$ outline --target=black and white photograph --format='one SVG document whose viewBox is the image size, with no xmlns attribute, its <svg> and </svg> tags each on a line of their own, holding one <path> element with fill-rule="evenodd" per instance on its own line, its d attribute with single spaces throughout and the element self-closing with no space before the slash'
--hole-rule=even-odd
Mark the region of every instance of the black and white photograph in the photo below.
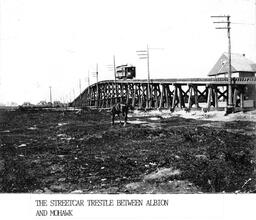
<svg viewBox="0 0 256 220">
<path fill-rule="evenodd" d="M 253 219 L 252 203 L 255 199 L 256 185 L 256 0 L 0 0 L 0 210 L 0 219 L 10 219 L 14 216 L 21 219 L 53 219 L 60 216 L 69 219 L 205 219 L 242 219 Z"/>
</svg>

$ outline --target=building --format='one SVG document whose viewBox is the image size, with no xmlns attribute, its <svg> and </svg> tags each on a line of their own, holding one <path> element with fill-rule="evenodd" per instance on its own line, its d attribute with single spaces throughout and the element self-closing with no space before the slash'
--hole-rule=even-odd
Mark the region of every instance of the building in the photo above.
<svg viewBox="0 0 256 220">
<path fill-rule="evenodd" d="M 240 77 L 238 78 L 247 77 L 255 77 L 256 69 L 256 64 L 252 61 L 245 57 L 245 54 L 240 54 L 232 53 L 231 56 L 231 77 Z M 218 77 L 228 77 L 229 67 L 228 57 L 228 53 L 223 53 L 208 74 L 208 76 L 217 78 Z M 249 107 L 256 107 L 256 89 L 255 85 L 247 85 L 245 89 L 246 90 L 245 97 L 245 102 L 248 108 Z"/>
<path fill-rule="evenodd" d="M 231 54 L 231 67 L 232 77 L 255 77 L 256 69 L 256 63 L 250 60 L 245 57 L 245 54 L 233 54 L 235 53 Z M 228 61 L 228 53 L 223 53 L 211 70 L 208 75 L 208 76 L 213 77 L 228 77 L 229 64 Z"/>
</svg>

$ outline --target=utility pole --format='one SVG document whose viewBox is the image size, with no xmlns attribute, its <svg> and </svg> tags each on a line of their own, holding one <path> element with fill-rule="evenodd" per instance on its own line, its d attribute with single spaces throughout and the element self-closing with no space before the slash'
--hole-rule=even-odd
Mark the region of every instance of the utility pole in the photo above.
<svg viewBox="0 0 256 220">
<path fill-rule="evenodd" d="M 146 103 L 146 107 L 149 108 L 151 107 L 151 95 L 152 97 L 150 86 L 150 59 L 149 50 L 155 49 L 162 50 L 164 49 L 162 48 L 150 48 L 148 44 L 147 43 L 147 47 L 146 50 L 142 50 L 136 51 L 138 56 L 139 56 L 139 59 L 147 59 L 147 84 L 148 98 L 148 102 Z"/>
<path fill-rule="evenodd" d="M 115 55 L 113 55 L 113 65 L 107 65 L 109 71 L 113 71 L 114 75 L 114 83 L 115 89 L 114 90 L 117 97 L 117 91 L 116 76 L 116 68 L 115 59 Z"/>
<path fill-rule="evenodd" d="M 150 74 L 149 59 L 149 47 L 147 43 L 147 48 L 146 50 L 142 50 L 136 51 L 138 56 L 139 56 L 139 59 L 147 59 L 147 89 L 148 99 L 146 103 L 146 108 L 152 107 L 151 106 L 151 98 L 150 83 Z"/>
<path fill-rule="evenodd" d="M 52 88 L 53 87 L 49 86 L 50 92 L 50 102 L 52 105 Z"/>
<path fill-rule="evenodd" d="M 254 53 L 255 60 L 254 60 L 256 63 L 256 0 L 254 0 L 254 24 L 253 22 L 254 26 L 254 42 L 255 47 L 254 50 L 255 48 Z"/>
<path fill-rule="evenodd" d="M 216 27 L 216 29 L 227 29 L 228 45 L 228 66 L 229 64 L 228 73 L 228 98 L 227 113 L 233 110 L 233 106 L 232 91 L 232 80 L 231 76 L 232 72 L 231 59 L 231 39 L 230 32 L 231 28 L 230 23 L 231 25 L 230 19 L 230 15 L 225 15 L 221 16 L 210 16 L 213 18 L 223 18 L 228 20 L 224 21 L 216 21 L 212 23 L 219 24 L 225 24 L 227 25 L 223 27 Z"/>
</svg>

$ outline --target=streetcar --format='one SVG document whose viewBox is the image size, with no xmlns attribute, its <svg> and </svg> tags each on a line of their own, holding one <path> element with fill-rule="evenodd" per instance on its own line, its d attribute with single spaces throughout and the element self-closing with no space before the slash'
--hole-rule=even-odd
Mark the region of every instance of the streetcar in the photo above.
<svg viewBox="0 0 256 220">
<path fill-rule="evenodd" d="M 129 64 L 125 65 L 121 65 L 116 67 L 116 78 L 119 79 L 132 79 L 136 77 L 136 67 L 131 65 L 127 65 Z"/>
</svg>

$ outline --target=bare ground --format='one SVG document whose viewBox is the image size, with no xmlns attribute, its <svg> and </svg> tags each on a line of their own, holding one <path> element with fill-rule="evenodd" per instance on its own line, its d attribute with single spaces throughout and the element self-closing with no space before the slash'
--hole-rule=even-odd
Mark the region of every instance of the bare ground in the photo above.
<svg viewBox="0 0 256 220">
<path fill-rule="evenodd" d="M 110 126 L 110 114 L 105 111 L 100 112 L 89 110 L 77 115 L 75 111 L 57 111 L 44 109 L 40 111 L 16 111 L 0 110 L 0 192 L 5 193 L 15 192 L 36 193 L 184 193 L 255 192 L 256 188 L 256 144 L 255 128 L 256 122 L 250 121 L 212 121 L 188 119 L 177 116 L 166 118 L 161 117 L 161 114 L 155 117 L 141 114 L 129 114 L 129 124 L 125 127 L 118 124 Z"/>
</svg>

